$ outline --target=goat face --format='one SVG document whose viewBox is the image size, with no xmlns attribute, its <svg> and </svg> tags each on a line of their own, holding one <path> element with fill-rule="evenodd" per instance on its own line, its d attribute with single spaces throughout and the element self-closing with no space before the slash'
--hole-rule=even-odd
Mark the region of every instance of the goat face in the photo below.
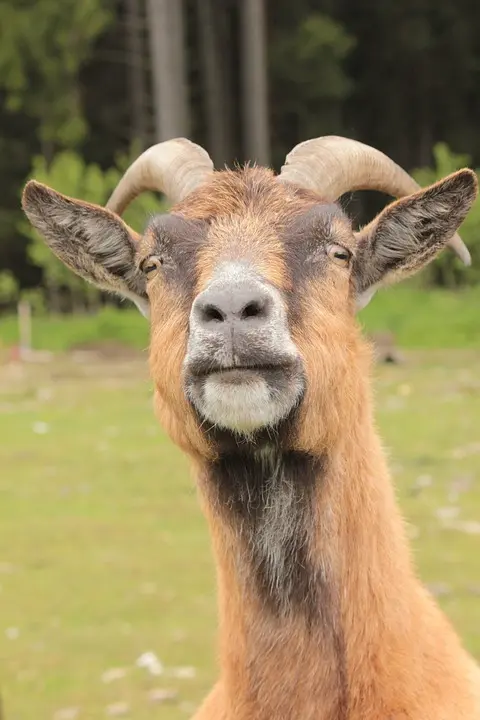
<svg viewBox="0 0 480 720">
<path fill-rule="evenodd" d="M 175 210 L 175 214 L 155 218 L 148 227 L 139 249 L 139 263 L 147 272 L 147 291 L 150 299 L 152 334 L 151 366 L 160 397 L 170 406 L 178 407 L 179 383 L 203 433 L 219 442 L 231 433 L 259 441 L 259 435 L 272 433 L 292 417 L 304 397 L 312 395 L 335 401 L 332 395 L 355 339 L 353 269 L 355 238 L 349 221 L 336 205 L 321 204 L 318 197 L 278 183 L 272 173 L 261 168 L 220 173 Z M 315 372 L 324 344 L 326 357 L 335 357 L 334 363 L 322 363 L 323 372 Z M 167 375 L 165 371 L 166 355 L 175 360 Z M 176 398 L 170 395 L 175 386 Z"/>
<path fill-rule="evenodd" d="M 213 455 L 230 443 L 253 441 L 256 447 L 273 436 L 291 448 L 309 450 L 334 441 L 341 431 L 342 409 L 347 399 L 353 409 L 361 380 L 362 347 L 356 330 L 355 311 L 381 284 L 419 269 L 441 250 L 463 220 L 476 195 L 476 180 L 470 170 L 461 171 L 425 190 L 391 204 L 371 224 L 356 234 L 339 205 L 325 201 L 319 194 L 280 180 L 262 167 L 214 173 L 167 214 L 153 218 L 140 238 L 111 211 L 69 199 L 37 183 L 28 183 L 22 205 L 33 225 L 43 233 L 53 251 L 72 269 L 90 281 L 134 299 L 144 311 L 148 308 L 151 322 L 150 366 L 155 385 L 157 415 L 175 441 L 192 454 Z"/>
</svg>

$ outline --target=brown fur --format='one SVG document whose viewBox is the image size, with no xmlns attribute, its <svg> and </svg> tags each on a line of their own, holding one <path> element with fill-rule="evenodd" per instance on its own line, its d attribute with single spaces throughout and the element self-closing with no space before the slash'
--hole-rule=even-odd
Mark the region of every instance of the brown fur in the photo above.
<svg viewBox="0 0 480 720">
<path fill-rule="evenodd" d="M 354 318 L 355 293 L 389 275 L 398 276 L 419 268 L 439 251 L 464 218 L 476 192 L 475 181 L 465 170 L 427 192 L 393 204 L 372 224 L 355 236 L 349 222 L 337 206 L 322 205 L 316 194 L 277 182 L 270 170 L 255 168 L 214 174 L 210 182 L 173 209 L 173 215 L 202 224 L 194 266 L 195 294 L 204 289 L 222 258 L 248 260 L 262 276 L 285 294 L 289 307 L 292 336 L 302 356 L 308 383 L 305 397 L 281 449 L 319 459 L 306 521 L 305 561 L 312 581 L 322 586 L 313 608 L 300 605 L 270 606 L 258 583 L 242 528 L 231 516 L 212 486 L 212 469 L 220 451 L 214 439 L 204 432 L 185 397 L 182 385 L 182 366 L 188 335 L 188 305 L 176 286 L 156 278 L 149 283 L 152 328 L 150 366 L 155 385 L 155 413 L 171 437 L 193 459 L 204 511 L 210 526 L 218 574 L 220 630 L 220 680 L 195 716 L 195 720 L 476 720 L 480 717 L 480 673 L 443 615 L 416 577 L 384 456 L 374 425 L 369 380 L 370 350 L 361 337 Z M 344 268 L 306 250 L 317 236 L 319 243 L 338 243 L 352 252 L 351 264 Z M 156 250 L 155 233 L 149 230 L 138 248 L 137 262 Z M 27 197 L 24 203 L 32 218 L 39 214 Z M 192 235 L 200 230 L 192 224 Z"/>
</svg>

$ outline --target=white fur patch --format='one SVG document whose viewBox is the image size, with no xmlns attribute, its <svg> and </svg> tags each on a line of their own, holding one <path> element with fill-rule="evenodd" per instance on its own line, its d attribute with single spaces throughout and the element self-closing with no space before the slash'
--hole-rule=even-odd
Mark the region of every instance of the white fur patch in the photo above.
<svg viewBox="0 0 480 720">
<path fill-rule="evenodd" d="M 212 375 L 206 379 L 204 388 L 203 403 L 203 413 L 209 420 L 220 427 L 241 433 L 247 433 L 252 432 L 259 428 L 275 424 L 278 420 L 279 409 L 278 404 L 271 397 L 267 382 L 260 376 L 246 379 L 244 383 L 238 384 L 231 384 L 222 382 L 221 375 Z"/>
</svg>

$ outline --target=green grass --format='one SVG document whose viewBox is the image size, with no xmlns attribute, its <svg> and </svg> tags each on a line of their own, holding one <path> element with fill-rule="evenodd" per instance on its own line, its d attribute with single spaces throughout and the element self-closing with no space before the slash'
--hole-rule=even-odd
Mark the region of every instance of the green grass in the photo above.
<svg viewBox="0 0 480 720">
<path fill-rule="evenodd" d="M 35 350 L 50 350 L 54 352 L 62 352 L 68 350 L 77 345 L 90 344 L 95 344 L 106 341 L 115 341 L 136 349 L 143 349 L 148 346 L 149 338 L 149 326 L 147 320 L 135 309 L 118 310 L 109 306 L 94 315 L 56 315 L 34 317 L 32 323 L 32 344 Z M 19 342 L 17 317 L 13 316 L 0 317 L 0 345 L 10 346 Z"/>
<path fill-rule="evenodd" d="M 366 331 L 390 331 L 394 333 L 397 342 L 402 347 L 416 349 L 457 348 L 473 348 L 480 349 L 480 285 L 455 292 L 436 289 L 418 289 L 413 282 L 399 285 L 380 292 L 360 314 L 359 318 Z"/>
<path fill-rule="evenodd" d="M 441 348 L 480 348 L 480 286 L 456 292 L 418 289 L 413 281 L 380 292 L 358 317 L 366 331 L 392 331 L 401 347 L 414 349 Z M 40 350 L 65 351 L 76 345 L 89 343 L 93 344 L 105 341 L 116 341 L 137 349 L 144 349 L 148 344 L 148 324 L 138 311 L 130 308 L 120 311 L 109 307 L 95 315 L 38 317 L 33 319 L 33 347 Z M 0 317 L 0 348 L 18 343 L 18 330 L 16 316 Z"/>
<path fill-rule="evenodd" d="M 5 710 L 7 720 L 51 720 L 59 710 L 79 707 L 78 720 L 104 718 L 108 704 L 126 702 L 134 719 L 180 720 L 189 717 L 215 678 L 216 607 L 214 574 L 206 525 L 200 511 L 187 462 L 158 429 L 152 411 L 151 392 L 144 361 L 82 364 L 60 359 L 48 365 L 0 367 L 0 649 Z M 405 365 L 379 367 L 376 376 L 380 427 L 388 448 L 402 505 L 411 525 L 415 554 L 422 579 L 436 586 L 446 585 L 440 601 L 470 649 L 480 660 L 480 577 L 479 536 L 445 527 L 438 515 L 439 508 L 458 507 L 460 521 L 480 521 L 480 375 L 479 351 L 408 353 Z M 140 654 L 153 650 L 165 666 L 165 674 L 156 678 L 135 665 Z M 173 704 L 152 703 L 148 693 L 154 688 L 174 689 L 179 695 Z M 176 667 L 195 667 L 194 678 L 177 678 L 172 671 Z M 113 668 L 124 670 L 124 676 L 106 683 L 101 676 Z M 456 486 L 464 490 L 455 498 Z"/>
</svg>

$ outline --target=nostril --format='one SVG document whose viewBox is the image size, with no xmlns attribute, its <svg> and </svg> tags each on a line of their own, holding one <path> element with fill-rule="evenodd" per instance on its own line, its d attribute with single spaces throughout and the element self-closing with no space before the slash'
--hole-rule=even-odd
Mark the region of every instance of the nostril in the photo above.
<svg viewBox="0 0 480 720">
<path fill-rule="evenodd" d="M 201 312 L 202 318 L 204 322 L 222 322 L 225 320 L 225 316 L 219 309 L 219 308 L 212 304 L 208 304 L 203 307 Z"/>
<path fill-rule="evenodd" d="M 264 313 L 265 308 L 264 304 L 258 301 L 251 301 L 244 307 L 241 313 L 241 320 L 261 317 Z"/>
</svg>

